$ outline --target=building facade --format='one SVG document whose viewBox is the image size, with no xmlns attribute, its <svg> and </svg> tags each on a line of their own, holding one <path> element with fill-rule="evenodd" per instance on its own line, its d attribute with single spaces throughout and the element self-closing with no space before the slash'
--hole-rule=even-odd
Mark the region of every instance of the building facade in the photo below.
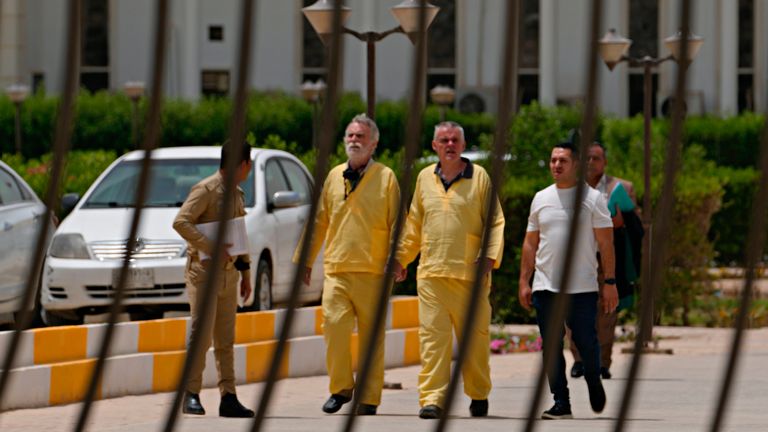
<svg viewBox="0 0 768 432">
<path fill-rule="evenodd" d="M 695 0 L 691 29 L 706 41 L 690 69 L 687 103 L 690 114 L 732 115 L 745 110 L 765 110 L 768 91 L 768 0 Z M 509 35 L 504 24 L 505 0 L 431 0 L 442 9 L 431 27 L 427 64 L 427 88 L 441 83 L 457 89 L 457 109 L 494 111 L 499 88 L 503 43 Z M 520 32 L 520 102 L 536 100 L 545 105 L 577 102 L 585 96 L 588 49 L 587 40 L 591 0 L 523 0 L 523 15 Z M 169 97 L 196 99 L 206 95 L 229 95 L 234 89 L 240 14 L 240 0 L 172 0 L 165 89 Z M 155 16 L 155 0 L 83 0 L 80 84 L 91 90 L 120 91 L 126 81 L 149 81 Z M 3 0 L 0 12 L 0 86 L 20 83 L 55 94 L 61 91 L 65 51 L 67 0 Z M 300 10 L 315 0 L 261 0 L 255 12 L 254 60 L 249 80 L 253 89 L 298 92 L 302 82 L 324 77 L 326 59 L 322 45 Z M 610 27 L 633 40 L 631 55 L 667 56 L 662 40 L 677 31 L 681 0 L 605 0 L 602 33 Z M 376 100 L 407 98 L 414 52 L 407 36 L 394 34 L 376 44 Z M 618 116 L 634 115 L 642 110 L 642 71 L 622 63 L 612 73 L 601 63 L 599 70 L 600 109 Z M 346 26 L 359 31 L 383 31 L 398 25 L 389 9 L 401 0 L 345 0 L 353 12 Z M 343 89 L 366 95 L 366 45 L 349 36 L 344 36 Z M 660 113 L 665 100 L 674 93 L 676 64 L 669 61 L 653 72 L 654 113 Z"/>
</svg>

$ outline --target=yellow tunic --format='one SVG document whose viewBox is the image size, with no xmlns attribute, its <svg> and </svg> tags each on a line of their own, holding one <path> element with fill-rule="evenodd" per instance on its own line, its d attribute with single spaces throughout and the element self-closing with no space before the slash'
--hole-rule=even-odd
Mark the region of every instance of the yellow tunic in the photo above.
<svg viewBox="0 0 768 432">
<path fill-rule="evenodd" d="M 421 253 L 417 275 L 418 279 L 439 277 L 460 279 L 470 281 L 474 279 L 476 268 L 475 263 L 479 257 L 488 197 L 491 192 L 491 183 L 487 172 L 480 166 L 474 165 L 472 178 L 463 178 L 453 184 L 446 191 L 438 175 L 434 164 L 421 171 L 418 177 L 404 233 L 399 245 L 397 259 L 404 267 L 415 259 L 416 255 Z M 505 220 L 497 198 L 493 198 L 496 206 L 495 218 L 490 233 L 490 240 L 486 256 L 495 260 L 495 268 L 499 267 L 503 251 L 503 233 Z"/>
<path fill-rule="evenodd" d="M 344 179 L 342 173 L 348 164 L 342 164 L 332 169 L 326 179 L 315 220 L 315 232 L 310 246 L 309 263 L 313 262 L 325 241 L 326 245 L 324 253 L 324 270 L 326 274 L 350 272 L 364 272 L 383 275 L 389 249 L 391 232 L 395 222 L 399 204 L 400 194 L 398 183 L 392 170 L 382 164 L 374 162 L 367 169 L 354 191 L 349 192 L 349 182 Z M 298 261 L 299 248 L 294 255 L 294 262 Z"/>
</svg>

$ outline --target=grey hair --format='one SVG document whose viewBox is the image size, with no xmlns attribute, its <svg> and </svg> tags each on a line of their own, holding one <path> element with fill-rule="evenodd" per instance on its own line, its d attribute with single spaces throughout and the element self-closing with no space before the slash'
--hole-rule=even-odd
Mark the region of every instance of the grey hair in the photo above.
<svg viewBox="0 0 768 432">
<path fill-rule="evenodd" d="M 370 118 L 364 113 L 357 115 L 351 120 L 349 124 L 356 123 L 362 124 L 368 127 L 371 133 L 371 137 L 374 142 L 378 142 L 380 136 L 378 127 L 374 120 Z"/>
<path fill-rule="evenodd" d="M 465 139 L 464 131 L 463 127 L 459 124 L 453 121 L 444 121 L 439 123 L 435 126 L 434 131 L 433 140 L 437 139 L 438 130 L 442 128 L 451 129 L 455 129 L 459 130 L 461 137 L 462 141 L 466 140 Z"/>
</svg>

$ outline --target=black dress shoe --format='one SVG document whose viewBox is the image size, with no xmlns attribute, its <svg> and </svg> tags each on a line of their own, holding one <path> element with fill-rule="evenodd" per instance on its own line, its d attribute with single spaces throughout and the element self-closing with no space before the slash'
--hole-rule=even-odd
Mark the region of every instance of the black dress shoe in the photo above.
<svg viewBox="0 0 768 432">
<path fill-rule="evenodd" d="M 343 405 L 351 400 L 351 397 L 348 397 L 341 394 L 332 394 L 322 407 L 322 410 L 327 413 L 334 413 L 340 410 Z"/>
<path fill-rule="evenodd" d="M 205 411 L 200 401 L 199 394 L 185 392 L 182 410 L 184 414 L 205 415 Z"/>
<path fill-rule="evenodd" d="M 605 367 L 601 367 L 600 370 L 601 378 L 604 379 L 610 379 L 612 378 L 612 374 L 610 373 L 609 369 Z"/>
<path fill-rule="evenodd" d="M 358 406 L 356 413 L 361 416 L 370 415 L 376 415 L 377 411 L 377 406 L 375 405 L 366 404 L 360 403 Z"/>
<path fill-rule="evenodd" d="M 475 400 L 473 399 L 469 407 L 469 410 L 472 417 L 483 417 L 487 416 L 489 404 L 487 399 L 481 400 Z"/>
<path fill-rule="evenodd" d="M 590 404 L 593 411 L 594 412 L 599 414 L 603 411 L 606 404 L 606 396 L 601 380 L 598 378 L 588 383 L 587 381 Z"/>
<path fill-rule="evenodd" d="M 570 372 L 571 377 L 576 378 L 582 377 L 584 374 L 584 366 L 582 362 L 578 361 L 573 363 L 573 365 Z"/>
<path fill-rule="evenodd" d="M 428 405 L 421 408 L 419 412 L 419 417 L 423 419 L 439 419 L 442 414 L 442 410 L 439 406 L 435 405 Z"/>
<path fill-rule="evenodd" d="M 235 394 L 229 393 L 222 396 L 219 408 L 219 414 L 221 417 L 240 418 L 250 418 L 255 416 L 254 411 L 251 410 L 245 407 L 240 403 Z"/>
</svg>

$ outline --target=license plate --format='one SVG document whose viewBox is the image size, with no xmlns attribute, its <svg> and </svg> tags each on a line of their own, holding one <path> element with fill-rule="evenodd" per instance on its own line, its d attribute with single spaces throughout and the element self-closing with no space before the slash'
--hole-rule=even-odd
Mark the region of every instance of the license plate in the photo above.
<svg viewBox="0 0 768 432">
<path fill-rule="evenodd" d="M 129 268 L 127 272 L 127 278 L 125 286 L 127 289 L 144 288 L 150 288 L 154 287 L 154 274 L 153 269 L 141 268 Z M 114 269 L 112 280 L 113 280 L 112 287 L 117 288 L 120 274 L 120 269 Z"/>
</svg>

